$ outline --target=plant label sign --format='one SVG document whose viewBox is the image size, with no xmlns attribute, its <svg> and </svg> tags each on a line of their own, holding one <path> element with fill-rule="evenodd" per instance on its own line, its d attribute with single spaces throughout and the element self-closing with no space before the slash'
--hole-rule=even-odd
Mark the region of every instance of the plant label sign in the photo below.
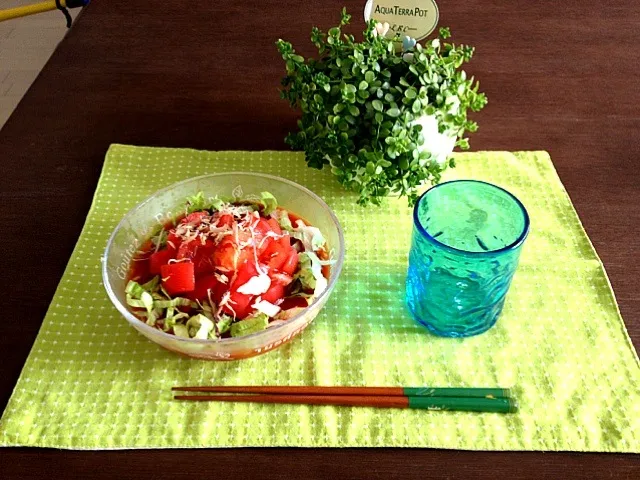
<svg viewBox="0 0 640 480">
<path fill-rule="evenodd" d="M 435 0 L 367 0 L 364 11 L 364 16 L 366 23 L 372 18 L 381 23 L 387 22 L 390 26 L 386 37 L 394 37 L 397 33 L 402 37 L 406 35 L 416 40 L 420 40 L 426 37 L 436 28 L 439 17 L 439 11 Z"/>
</svg>

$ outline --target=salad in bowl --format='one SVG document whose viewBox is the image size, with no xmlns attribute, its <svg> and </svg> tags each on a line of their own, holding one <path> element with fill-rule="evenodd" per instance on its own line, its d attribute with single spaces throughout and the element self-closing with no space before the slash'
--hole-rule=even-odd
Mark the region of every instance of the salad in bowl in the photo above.
<svg viewBox="0 0 640 480">
<path fill-rule="evenodd" d="M 322 200 L 310 191 L 285 179 L 252 173 L 231 173 L 205 176 L 185 181 L 157 193 L 127 214 L 112 235 L 103 259 L 103 277 L 107 292 L 116 307 L 135 328 L 148 338 L 171 350 L 198 358 L 230 360 L 254 356 L 278 347 L 298 334 L 312 321 L 326 301 L 341 270 L 344 254 L 342 231 L 336 217 Z"/>
</svg>

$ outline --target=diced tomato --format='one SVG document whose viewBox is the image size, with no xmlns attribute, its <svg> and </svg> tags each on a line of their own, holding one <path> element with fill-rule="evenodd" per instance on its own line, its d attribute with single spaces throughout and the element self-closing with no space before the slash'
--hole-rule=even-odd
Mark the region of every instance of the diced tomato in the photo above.
<svg viewBox="0 0 640 480">
<path fill-rule="evenodd" d="M 150 257 L 149 266 L 149 270 L 151 274 L 156 275 L 161 273 L 161 266 L 167 264 L 169 260 L 175 257 L 175 250 L 169 248 L 165 248 L 154 253 Z"/>
<path fill-rule="evenodd" d="M 234 222 L 234 217 L 230 214 L 224 214 L 219 217 L 217 224 L 218 227 L 228 226 L 232 226 Z"/>
<path fill-rule="evenodd" d="M 260 259 L 264 261 L 264 260 L 268 258 L 262 254 L 271 247 L 271 244 L 275 243 L 275 240 L 271 237 L 266 237 L 266 238 L 258 243 L 258 249 L 257 249 Z"/>
<path fill-rule="evenodd" d="M 195 287 L 193 291 L 186 296 L 193 300 L 208 300 L 210 290 L 211 294 L 211 298 L 215 301 L 215 296 L 219 289 L 219 282 L 214 275 L 207 275 L 196 280 Z"/>
<path fill-rule="evenodd" d="M 276 270 L 280 271 L 283 267 L 289 256 L 292 249 L 289 243 L 288 235 L 272 242 L 263 252 L 261 256 L 262 261 L 267 264 L 270 271 Z"/>
<path fill-rule="evenodd" d="M 196 276 L 197 275 L 214 271 L 214 261 L 213 257 L 216 250 L 215 244 L 212 240 L 208 239 L 204 245 L 198 239 L 187 242 L 183 242 L 177 252 L 176 259 L 189 259 L 194 263 Z"/>
<path fill-rule="evenodd" d="M 286 251 L 279 239 L 278 241 L 271 239 L 271 241 L 264 241 L 269 244 L 263 251 L 261 257 L 263 261 L 267 262 L 277 253 L 286 252 Z"/>
<path fill-rule="evenodd" d="M 266 219 L 262 218 L 260 218 L 257 223 L 254 229 L 257 232 L 263 236 L 265 236 L 268 232 L 272 230 L 271 226 L 270 225 Z"/>
<path fill-rule="evenodd" d="M 246 260 L 239 266 L 236 277 L 232 285 L 231 284 L 231 289 L 234 291 L 249 281 L 249 279 L 259 274 L 253 261 Z"/>
<path fill-rule="evenodd" d="M 195 276 L 194 263 L 187 261 L 185 261 L 161 266 L 161 271 L 162 283 L 166 290 L 171 295 L 193 291 L 195 287 Z"/>
<path fill-rule="evenodd" d="M 282 234 L 282 230 L 278 222 L 275 218 L 269 218 L 267 221 L 271 228 L 275 233 L 279 235 Z"/>
<path fill-rule="evenodd" d="M 195 271 L 196 275 L 213 272 L 215 267 L 213 257 L 216 250 L 215 243 L 208 238 L 203 246 L 199 240 L 195 240 L 189 243 L 189 245 L 194 244 L 187 251 L 184 258 L 191 258 L 191 259 L 195 266 Z M 178 252 L 178 258 L 180 258 L 180 252 Z"/>
<path fill-rule="evenodd" d="M 267 266 L 270 271 L 280 271 L 287 260 L 288 256 L 285 252 L 278 252 L 268 261 Z"/>
<path fill-rule="evenodd" d="M 283 311 L 299 307 L 306 308 L 308 305 L 308 300 L 302 297 L 289 297 L 284 299 L 280 306 Z"/>
<path fill-rule="evenodd" d="M 203 218 L 209 216 L 208 212 L 204 211 L 200 211 L 198 212 L 194 212 L 187 215 L 181 220 L 181 223 L 187 223 L 195 225 L 197 225 L 201 223 Z"/>
<path fill-rule="evenodd" d="M 286 234 L 279 239 L 278 238 L 278 242 L 283 248 L 286 247 L 290 247 L 291 245 L 291 241 L 290 243 L 291 237 L 287 234 Z"/>
<path fill-rule="evenodd" d="M 251 306 L 253 302 L 254 296 L 250 295 L 243 294 L 236 291 L 231 293 L 230 300 L 229 304 L 225 305 L 223 308 L 224 312 L 231 315 L 235 312 L 236 317 L 239 319 L 244 319 L 251 313 L 253 309 Z"/>
<path fill-rule="evenodd" d="M 146 254 L 142 254 L 133 259 L 130 266 L 130 279 L 136 281 L 140 283 L 145 283 L 149 278 L 150 274 L 149 267 L 150 261 Z"/>
<path fill-rule="evenodd" d="M 261 299 L 269 302 L 274 304 L 284 296 L 285 292 L 285 286 L 280 283 L 273 282 L 270 287 L 268 291 L 261 295 Z"/>
<path fill-rule="evenodd" d="M 179 259 L 193 259 L 196 255 L 198 247 L 200 242 L 196 240 L 193 240 L 188 242 L 183 242 L 180 246 L 177 251 L 176 258 Z"/>
<path fill-rule="evenodd" d="M 233 240 L 229 238 L 225 238 L 216 248 L 213 254 L 213 262 L 215 266 L 223 269 L 227 271 L 231 271 L 235 269 L 234 266 L 235 246 Z"/>
<path fill-rule="evenodd" d="M 269 272 L 269 275 L 271 279 L 272 283 L 277 283 L 282 285 L 285 286 L 289 285 L 293 280 L 293 277 L 287 274 L 280 272 Z"/>
<path fill-rule="evenodd" d="M 238 288 L 247 283 L 250 279 L 258 274 L 256 266 L 252 260 L 246 260 L 239 266 L 235 280 L 231 285 L 230 303 L 223 308 L 226 313 L 231 314 L 235 313 L 237 318 L 245 318 L 253 310 L 251 306 L 253 302 L 254 296 L 241 293 L 237 291 Z"/>
<path fill-rule="evenodd" d="M 286 260 L 281 269 L 282 272 L 290 275 L 294 274 L 298 265 L 299 258 L 298 253 L 295 249 L 291 248 L 289 254 Z"/>
<path fill-rule="evenodd" d="M 176 233 L 172 231 L 168 234 L 167 239 L 167 247 L 170 248 L 177 250 L 180 246 L 182 241 L 181 241 L 180 237 L 175 234 Z"/>
<path fill-rule="evenodd" d="M 290 212 L 287 212 L 290 221 L 293 226 L 297 226 L 296 225 L 298 221 L 304 221 L 302 222 L 308 225 L 308 223 L 306 222 L 300 217 Z"/>
</svg>

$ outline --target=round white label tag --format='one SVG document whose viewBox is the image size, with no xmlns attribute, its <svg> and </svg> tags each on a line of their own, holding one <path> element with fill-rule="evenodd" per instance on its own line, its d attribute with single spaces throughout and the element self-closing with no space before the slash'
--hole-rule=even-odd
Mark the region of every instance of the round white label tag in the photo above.
<svg viewBox="0 0 640 480">
<path fill-rule="evenodd" d="M 393 37 L 398 33 L 402 36 L 406 35 L 415 39 L 420 40 L 426 37 L 436 28 L 439 17 L 439 11 L 435 0 L 368 0 L 365 6 L 364 13 L 364 18 L 367 23 L 372 18 L 379 22 L 388 22 L 390 27 L 386 37 Z"/>
</svg>

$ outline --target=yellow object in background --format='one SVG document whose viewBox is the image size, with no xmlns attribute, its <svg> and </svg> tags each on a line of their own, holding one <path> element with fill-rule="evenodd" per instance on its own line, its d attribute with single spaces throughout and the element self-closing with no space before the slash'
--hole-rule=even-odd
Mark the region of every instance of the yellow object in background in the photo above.
<svg viewBox="0 0 640 480">
<path fill-rule="evenodd" d="M 68 21 L 70 18 L 66 9 L 71 8 L 83 7 L 89 4 L 89 0 L 57 0 L 49 0 L 46 1 L 29 5 L 2 10 L 0 10 L 0 22 L 7 20 L 59 9 L 64 13 Z"/>
</svg>

